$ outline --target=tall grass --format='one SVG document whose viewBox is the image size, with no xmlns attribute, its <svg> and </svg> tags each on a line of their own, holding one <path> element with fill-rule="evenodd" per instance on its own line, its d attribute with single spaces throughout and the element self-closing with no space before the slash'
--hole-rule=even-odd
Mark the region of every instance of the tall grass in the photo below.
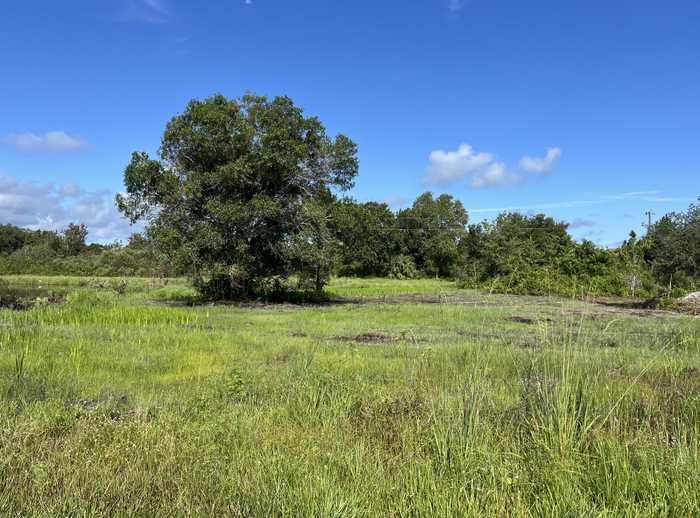
<svg viewBox="0 0 700 518">
<path fill-rule="evenodd" d="M 436 301 L 375 299 L 371 303 L 321 306 L 182 306 L 162 303 L 163 287 L 145 287 L 120 295 L 113 290 L 85 287 L 71 293 L 66 303 L 20 312 L 0 309 L 0 515 L 464 516 L 694 516 L 700 511 L 700 363 L 697 320 L 685 317 L 615 313 L 577 301 L 493 296 L 458 290 Z M 390 294 L 438 293 L 432 281 L 392 281 Z M 385 287 L 339 280 L 337 289 L 380 293 Z"/>
</svg>

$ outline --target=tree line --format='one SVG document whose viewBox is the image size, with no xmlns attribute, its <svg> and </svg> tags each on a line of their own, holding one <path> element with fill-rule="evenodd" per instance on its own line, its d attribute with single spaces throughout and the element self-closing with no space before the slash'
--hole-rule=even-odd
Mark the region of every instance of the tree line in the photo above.
<svg viewBox="0 0 700 518">
<path fill-rule="evenodd" d="M 126 244 L 116 242 L 111 244 L 87 243 L 88 229 L 84 224 L 71 223 L 61 232 L 38 230 L 31 230 L 8 224 L 0 225 L 0 274 L 70 275 L 79 276 L 168 276 L 185 273 L 178 272 L 170 266 L 145 237 L 140 234 L 133 234 Z"/>
<path fill-rule="evenodd" d="M 330 275 L 406 279 L 437 277 L 455 279 L 461 286 L 524 294 L 597 294 L 647 297 L 678 294 L 697 288 L 700 271 L 700 205 L 693 203 L 686 212 L 665 214 L 640 240 L 633 232 L 617 249 L 602 248 L 587 240 L 577 242 L 568 233 L 567 224 L 541 214 L 502 213 L 492 222 L 468 223 L 468 214 L 459 201 L 446 194 L 436 196 L 427 192 L 418 197 L 411 207 L 395 212 L 385 203 L 356 201 L 350 198 L 335 200 L 325 207 L 325 236 L 314 229 L 295 246 L 297 265 L 289 270 L 293 283 L 276 276 L 277 290 L 293 288 L 317 290 L 319 272 L 323 283 Z M 188 261 L 173 262 L 173 258 L 182 256 L 182 250 L 163 252 L 154 240 L 141 234 L 133 234 L 127 243 L 86 244 L 88 230 L 84 225 L 70 224 L 63 232 L 33 231 L 10 225 L 0 225 L 0 271 L 7 274 L 40 274 L 102 276 L 196 276 Z"/>
<path fill-rule="evenodd" d="M 359 168 L 356 144 L 342 133 L 331 138 L 318 118 L 308 117 L 287 97 L 268 98 L 254 95 L 231 99 L 220 95 L 193 101 L 167 123 L 157 157 L 135 151 L 124 171 L 125 194 L 116 197 L 117 207 L 129 220 L 146 222 L 146 234 L 132 236 L 128 244 L 86 245 L 87 228 L 73 223 L 62 233 L 23 230 L 9 225 L 0 226 L 0 270 L 9 273 L 55 273 L 81 275 L 188 275 L 202 294 L 212 298 L 266 297 L 280 299 L 299 292 L 320 296 L 331 275 L 412 278 L 424 276 L 455 279 L 460 285 L 514 293 L 577 295 L 587 293 L 633 296 L 656 296 L 695 288 L 700 260 L 700 208 L 694 204 L 685 212 L 668 214 L 648 229 L 647 235 L 640 239 L 632 233 L 617 249 L 604 249 L 589 241 L 576 242 L 568 233 L 568 225 L 543 215 L 501 214 L 492 222 L 471 223 L 462 202 L 447 194 L 422 193 L 409 207 L 395 212 L 384 202 L 358 202 L 343 195 L 353 184 Z"/>
</svg>

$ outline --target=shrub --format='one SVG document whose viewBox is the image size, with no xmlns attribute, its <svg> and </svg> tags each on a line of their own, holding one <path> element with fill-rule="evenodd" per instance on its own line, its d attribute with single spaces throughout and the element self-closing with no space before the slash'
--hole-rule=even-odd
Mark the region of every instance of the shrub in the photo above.
<svg viewBox="0 0 700 518">
<path fill-rule="evenodd" d="M 397 255 L 392 258 L 390 264 L 389 277 L 395 279 L 416 279 L 419 275 L 415 263 L 412 257 L 405 255 Z"/>
</svg>

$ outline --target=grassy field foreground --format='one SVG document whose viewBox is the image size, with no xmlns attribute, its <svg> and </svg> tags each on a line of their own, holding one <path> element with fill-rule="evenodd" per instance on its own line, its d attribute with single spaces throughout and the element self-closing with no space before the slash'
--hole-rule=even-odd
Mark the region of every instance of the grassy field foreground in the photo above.
<svg viewBox="0 0 700 518">
<path fill-rule="evenodd" d="M 568 300 L 498 296 L 456 289 L 442 281 L 335 280 L 329 291 L 339 300 L 324 306 L 244 304 L 188 307 L 178 302 L 192 294 L 181 282 L 131 281 L 123 294 L 116 293 L 111 284 L 63 278 L 52 283 L 69 287 L 68 302 L 24 311 L 0 310 L 0 515 L 92 515 L 481 516 L 485 514 L 523 516 L 690 516 L 700 514 L 700 322 L 694 318 L 649 311 L 635 311 Z M 9 282 L 47 286 L 52 280 L 22 277 Z"/>
</svg>

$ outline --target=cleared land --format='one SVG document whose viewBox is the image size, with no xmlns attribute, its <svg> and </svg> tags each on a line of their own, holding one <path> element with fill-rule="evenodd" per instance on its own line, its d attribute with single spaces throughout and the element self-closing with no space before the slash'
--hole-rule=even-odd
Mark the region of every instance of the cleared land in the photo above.
<svg viewBox="0 0 700 518">
<path fill-rule="evenodd" d="M 513 297 L 456 289 L 452 283 L 432 280 L 408 281 L 337 279 L 330 286 L 333 302 L 319 306 L 251 304 L 189 306 L 194 294 L 182 281 L 131 279 L 125 287 L 116 279 L 12 277 L 3 280 L 23 289 L 52 287 L 68 300 L 23 311 L 0 309 L 0 515 L 223 515 L 354 516 L 555 515 L 688 516 L 700 514 L 700 320 L 671 313 L 561 299 Z"/>
</svg>

